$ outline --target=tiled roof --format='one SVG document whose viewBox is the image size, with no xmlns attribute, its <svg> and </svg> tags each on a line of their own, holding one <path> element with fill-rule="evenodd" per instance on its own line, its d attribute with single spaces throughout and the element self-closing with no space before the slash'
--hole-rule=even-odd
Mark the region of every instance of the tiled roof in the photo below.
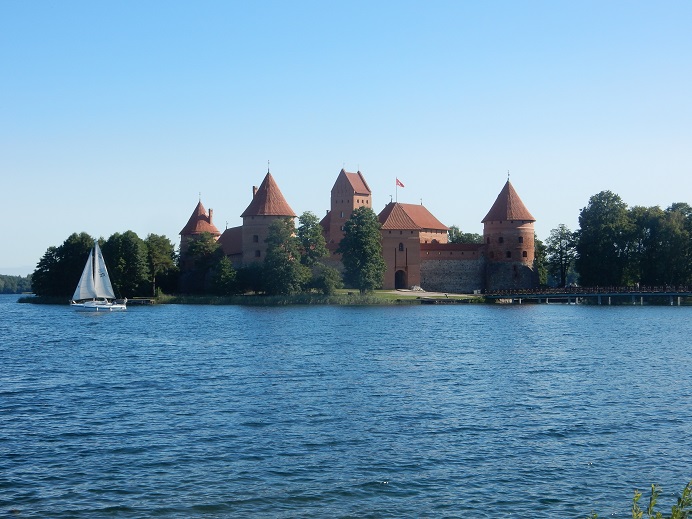
<svg viewBox="0 0 692 519">
<path fill-rule="evenodd" d="M 488 213 L 482 221 L 482 223 L 489 221 L 504 221 L 511 220 L 536 221 L 528 210 L 511 184 L 508 180 Z"/>
<path fill-rule="evenodd" d="M 178 233 L 182 236 L 200 234 L 204 232 L 209 232 L 218 237 L 220 233 L 216 227 L 212 222 L 212 212 L 207 213 L 207 212 L 200 200 L 184 228 Z"/>
<path fill-rule="evenodd" d="M 322 227 L 323 232 L 328 232 L 330 227 L 331 215 L 331 211 L 328 211 L 325 216 L 321 219 L 320 223 L 321 229 Z"/>
<path fill-rule="evenodd" d="M 371 194 L 371 191 L 361 172 L 357 171 L 356 173 L 348 172 L 347 173 L 343 168 L 340 173 L 341 174 L 345 175 L 345 176 L 351 185 L 354 191 L 354 194 L 365 195 Z"/>
<path fill-rule="evenodd" d="M 228 228 L 222 233 L 217 242 L 222 248 L 224 254 L 228 256 L 236 254 L 242 254 L 242 226 Z"/>
<path fill-rule="evenodd" d="M 270 173 L 267 173 L 262 183 L 253 197 L 252 201 L 241 215 L 240 217 L 265 215 L 282 216 L 297 217 L 286 201 L 277 184 Z"/>
<path fill-rule="evenodd" d="M 448 227 L 443 224 L 436 218 L 422 205 L 410 204 L 404 204 L 396 202 L 390 202 L 383 210 L 378 217 L 383 229 L 398 230 L 422 230 L 426 229 L 441 230 L 448 230 Z"/>
</svg>

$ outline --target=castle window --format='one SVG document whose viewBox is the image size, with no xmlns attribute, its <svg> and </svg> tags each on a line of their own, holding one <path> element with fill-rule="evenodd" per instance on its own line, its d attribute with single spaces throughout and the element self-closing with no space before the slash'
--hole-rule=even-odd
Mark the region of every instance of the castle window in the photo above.
<svg viewBox="0 0 692 519">
<path fill-rule="evenodd" d="M 342 210 L 340 213 L 340 217 L 342 218 L 344 217 L 344 213 Z"/>
<path fill-rule="evenodd" d="M 528 257 L 527 251 L 523 251 L 522 254 L 523 257 L 526 258 Z"/>
<path fill-rule="evenodd" d="M 260 250 L 256 250 L 255 253 L 255 257 L 259 257 L 261 256 L 261 252 Z"/>
<path fill-rule="evenodd" d="M 503 243 L 504 242 L 504 238 L 503 237 L 499 237 L 498 240 L 499 243 Z"/>
<path fill-rule="evenodd" d="M 254 243 L 258 243 L 259 241 L 259 236 L 257 235 L 253 235 L 253 241 Z"/>
<path fill-rule="evenodd" d="M 521 235 L 519 238 L 518 236 L 518 241 L 519 243 L 523 243 L 523 238 Z"/>
<path fill-rule="evenodd" d="M 512 256 L 512 255 L 511 251 L 506 251 L 506 256 L 507 258 L 511 258 Z"/>
<path fill-rule="evenodd" d="M 403 243 L 399 243 L 398 250 L 400 251 L 404 251 L 404 245 Z"/>
<path fill-rule="evenodd" d="M 490 237 L 487 237 L 487 244 L 490 244 L 490 240 L 491 241 Z"/>
<path fill-rule="evenodd" d="M 400 231 L 400 235 L 403 234 L 403 231 Z"/>
</svg>

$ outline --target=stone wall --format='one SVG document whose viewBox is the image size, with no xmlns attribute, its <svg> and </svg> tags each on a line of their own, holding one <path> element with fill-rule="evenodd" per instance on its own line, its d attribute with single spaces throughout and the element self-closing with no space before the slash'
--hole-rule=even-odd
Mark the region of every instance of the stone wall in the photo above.
<svg viewBox="0 0 692 519">
<path fill-rule="evenodd" d="M 533 268 L 521 262 L 515 262 L 511 263 L 507 262 L 498 263 L 489 261 L 486 268 L 486 291 L 493 291 L 507 289 L 530 289 L 537 286 L 537 276 Z"/>
<path fill-rule="evenodd" d="M 484 289 L 485 261 L 483 257 L 475 259 L 444 260 L 428 259 L 422 261 L 420 266 L 421 278 L 421 287 L 427 291 L 458 293 L 472 293 L 476 290 Z"/>
</svg>

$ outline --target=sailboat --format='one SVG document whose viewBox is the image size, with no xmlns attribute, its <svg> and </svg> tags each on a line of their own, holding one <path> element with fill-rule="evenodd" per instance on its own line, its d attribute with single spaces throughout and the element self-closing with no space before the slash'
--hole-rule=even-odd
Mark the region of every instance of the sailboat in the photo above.
<svg viewBox="0 0 692 519">
<path fill-rule="evenodd" d="M 103 312 L 122 311 L 126 310 L 126 300 L 122 303 L 115 302 L 115 296 L 102 253 L 96 242 L 90 253 L 78 284 L 72 298 L 71 305 L 74 309 L 81 311 L 90 311 Z"/>
</svg>

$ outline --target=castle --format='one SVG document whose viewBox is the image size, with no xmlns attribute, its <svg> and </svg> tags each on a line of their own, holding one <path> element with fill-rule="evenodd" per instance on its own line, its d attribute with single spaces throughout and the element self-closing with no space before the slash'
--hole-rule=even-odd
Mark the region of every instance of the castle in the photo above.
<svg viewBox="0 0 692 519">
<path fill-rule="evenodd" d="M 383 256 L 386 266 L 383 289 L 400 289 L 419 286 L 428 291 L 471 293 L 488 290 L 534 288 L 537 284 L 537 275 L 534 266 L 534 219 L 508 179 L 483 221 L 483 244 L 457 244 L 448 242 L 448 228 L 422 205 L 391 202 L 377 215 L 381 226 Z M 180 255 L 182 269 L 187 265 L 186 252 L 190 242 L 205 231 L 212 234 L 234 266 L 239 267 L 262 261 L 266 254 L 266 239 L 270 224 L 277 219 L 296 217 L 271 174 L 267 173 L 259 187 L 253 187 L 251 202 L 242 213 L 242 225 L 219 232 L 212 220 L 213 210 L 206 211 L 200 200 L 181 233 Z M 341 169 L 331 191 L 330 208 L 320 222 L 330 255 L 325 261 L 340 269 L 341 262 L 336 250 L 343 236 L 343 226 L 357 207 L 372 207 L 372 194 L 362 172 L 351 173 Z"/>
</svg>

